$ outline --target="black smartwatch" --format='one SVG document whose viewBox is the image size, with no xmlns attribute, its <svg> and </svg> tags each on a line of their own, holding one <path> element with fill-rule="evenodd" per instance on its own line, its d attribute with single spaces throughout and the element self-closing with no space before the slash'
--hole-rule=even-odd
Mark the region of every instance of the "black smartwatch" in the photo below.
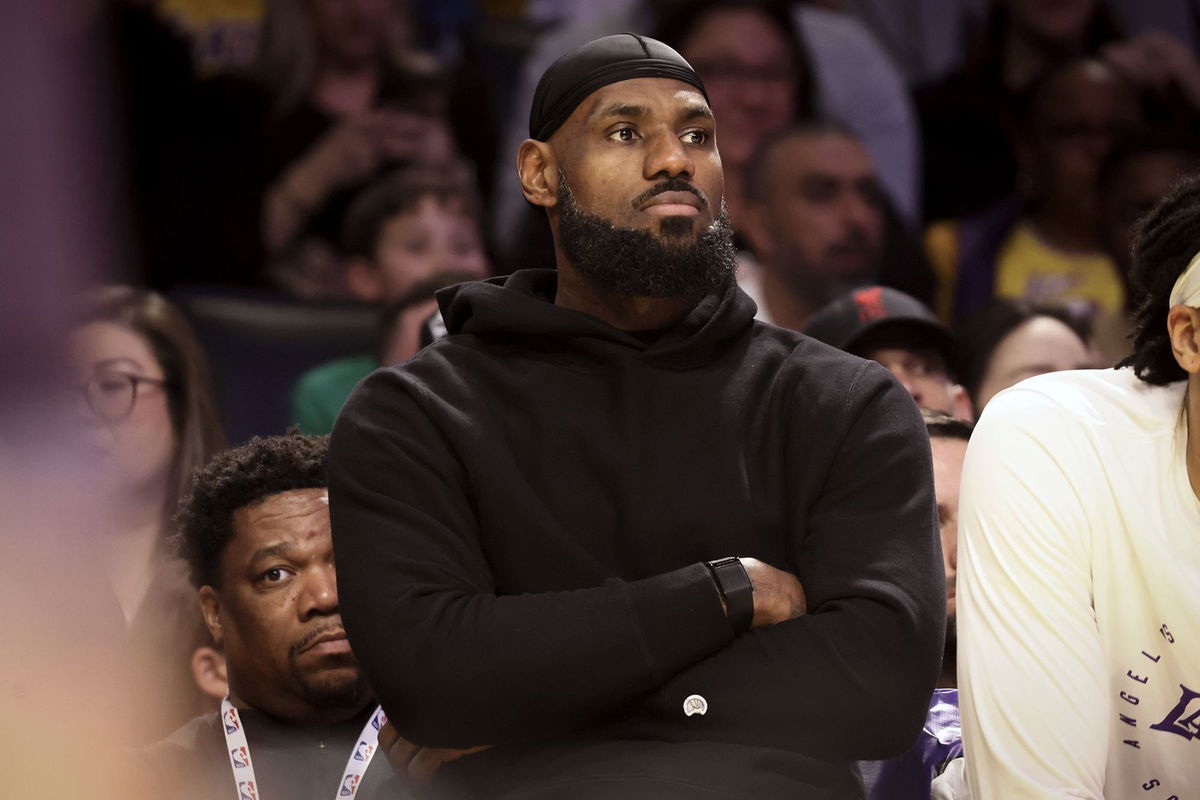
<svg viewBox="0 0 1200 800">
<path fill-rule="evenodd" d="M 725 601 L 727 617 L 735 636 L 751 629 L 754 615 L 753 589 L 749 576 L 738 557 L 727 557 L 706 563 L 721 594 Z"/>
</svg>

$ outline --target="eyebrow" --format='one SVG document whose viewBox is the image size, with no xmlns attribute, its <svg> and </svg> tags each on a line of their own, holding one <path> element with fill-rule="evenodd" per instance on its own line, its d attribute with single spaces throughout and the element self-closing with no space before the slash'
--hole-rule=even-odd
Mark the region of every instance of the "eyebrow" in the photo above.
<svg viewBox="0 0 1200 800">
<path fill-rule="evenodd" d="M 648 109 L 644 106 L 628 104 L 613 104 L 599 109 L 592 114 L 593 119 L 601 119 L 611 117 L 642 117 L 648 114 Z"/>
<path fill-rule="evenodd" d="M 596 120 L 614 117 L 638 118 L 646 116 L 650 113 L 648 107 L 632 104 L 618 103 L 603 107 L 593 113 L 592 118 Z M 693 103 L 688 105 L 683 115 L 685 120 L 691 120 L 699 118 L 714 120 L 714 115 L 707 106 Z"/>
<path fill-rule="evenodd" d="M 289 555 L 293 550 L 292 544 L 286 542 L 282 542 L 262 548 L 253 553 L 248 563 L 253 563 L 261 559 Z"/>
</svg>

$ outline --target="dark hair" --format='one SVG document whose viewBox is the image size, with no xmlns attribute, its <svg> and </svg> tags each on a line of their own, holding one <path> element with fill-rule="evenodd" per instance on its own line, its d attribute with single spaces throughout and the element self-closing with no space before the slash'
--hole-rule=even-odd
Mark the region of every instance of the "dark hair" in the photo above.
<svg viewBox="0 0 1200 800">
<path fill-rule="evenodd" d="M 728 10 L 747 10 L 759 12 L 778 29 L 787 45 L 796 82 L 794 98 L 794 116 L 801 118 L 811 115 L 815 105 L 815 77 L 808 49 L 796 26 L 792 13 L 792 3 L 781 0 L 692 0 L 684 2 L 677 0 L 668 0 L 660 3 L 656 13 L 651 36 L 667 44 L 683 54 L 683 45 L 708 14 Z"/>
<path fill-rule="evenodd" d="M 1043 117 L 1050 93 L 1067 75 L 1087 69 L 1101 68 L 1114 79 L 1117 85 L 1123 87 L 1134 102 L 1139 114 L 1144 117 L 1144 112 L 1138 88 L 1126 75 L 1094 56 L 1071 55 L 1054 61 L 1041 71 L 1019 97 L 1015 105 L 1016 117 L 1014 121 L 1017 135 L 1029 137 L 1037 134 L 1036 123 Z"/>
<path fill-rule="evenodd" d="M 424 198 L 433 197 L 444 203 L 460 202 L 463 212 L 479 223 L 480 205 L 470 170 L 461 161 L 446 164 L 416 164 L 398 169 L 374 181 L 359 193 L 348 208 L 342 231 L 342 247 L 348 255 L 374 260 L 380 234 L 386 223 L 396 216 L 410 211 Z"/>
<path fill-rule="evenodd" d="M 302 435 L 293 427 L 287 434 L 263 438 L 255 437 L 244 445 L 225 451 L 196 473 L 190 493 L 182 502 L 177 518 L 176 551 L 189 565 L 192 583 L 198 588 L 205 585 L 218 586 L 221 580 L 220 557 L 234 535 L 233 516 L 235 511 L 282 492 L 327 487 L 327 470 L 328 436 Z"/>
<path fill-rule="evenodd" d="M 1119 362 L 1118 367 L 1132 367 L 1141 380 L 1154 385 L 1164 385 L 1185 379 L 1188 374 L 1174 359 L 1167 326 L 1170 293 L 1175 282 L 1200 247 L 1200 176 L 1194 175 L 1179 182 L 1161 202 L 1137 223 L 1132 250 L 1132 287 L 1138 298 L 1134 315 L 1133 354 Z"/>
<path fill-rule="evenodd" d="M 1047 304 L 1037 304 L 1014 298 L 996 298 L 967 317 L 961 322 L 956 331 L 962 357 L 962 384 L 978 410 L 978 391 L 986 374 L 993 355 L 1001 343 L 1015 330 L 1026 322 L 1039 317 L 1052 318 L 1066 325 L 1087 347 L 1092 335 L 1090 323 L 1087 319 L 1074 315 L 1064 307 Z"/>
<path fill-rule="evenodd" d="M 145 339 L 164 374 L 169 413 L 178 445 L 169 492 L 164 504 L 164 518 L 169 519 L 180 499 L 190 486 L 192 473 L 225 446 L 224 434 L 219 421 L 210 368 L 207 356 L 183 314 L 163 296 L 155 292 L 127 286 L 107 286 L 83 296 L 79 323 L 108 322 L 127 328 Z"/>
<path fill-rule="evenodd" d="M 767 163 L 773 150 L 783 143 L 795 139 L 829 135 L 837 135 L 861 143 L 861 139 L 846 123 L 833 118 L 819 117 L 804 120 L 768 135 L 757 145 L 749 161 L 745 172 L 746 184 L 746 196 L 748 200 L 764 202 L 768 200 L 767 186 L 769 182 L 767 171 Z"/>
<path fill-rule="evenodd" d="M 929 438 L 947 438 L 968 441 L 973 431 L 973 423 L 953 416 L 943 411 L 926 408 L 921 408 L 920 410 Z"/>
</svg>

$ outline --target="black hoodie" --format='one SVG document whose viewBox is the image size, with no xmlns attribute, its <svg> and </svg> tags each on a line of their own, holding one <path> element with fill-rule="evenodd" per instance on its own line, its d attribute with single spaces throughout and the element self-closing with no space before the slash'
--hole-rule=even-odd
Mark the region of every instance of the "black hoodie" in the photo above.
<svg viewBox="0 0 1200 800">
<path fill-rule="evenodd" d="M 362 667 L 401 736 L 426 746 L 497 746 L 443 767 L 437 782 L 471 797 L 856 797 L 861 792 L 850 760 L 883 758 L 903 752 L 920 731 L 938 670 L 944 629 L 944 587 L 927 436 L 914 403 L 887 370 L 798 334 L 754 321 L 755 304 L 736 286 L 702 301 L 683 321 L 650 344 L 584 313 L 553 306 L 556 274 L 532 269 L 438 293 L 449 335 L 398 367 L 375 372 L 355 390 L 334 427 L 330 460 L 331 508 L 342 615 Z M 750 555 L 798 575 L 807 593 L 807 615 L 734 637 L 704 560 Z M 685 715 L 684 700 L 694 694 L 707 700 L 707 713 Z"/>
</svg>

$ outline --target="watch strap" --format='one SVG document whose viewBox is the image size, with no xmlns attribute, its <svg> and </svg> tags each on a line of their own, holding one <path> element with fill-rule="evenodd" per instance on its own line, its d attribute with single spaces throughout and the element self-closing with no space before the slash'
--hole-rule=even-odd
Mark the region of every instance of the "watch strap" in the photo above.
<svg viewBox="0 0 1200 800">
<path fill-rule="evenodd" d="M 706 563 L 722 596 L 725 600 L 727 617 L 734 634 L 737 635 L 751 629 L 754 615 L 753 586 L 743 565 L 738 557 L 727 557 Z"/>
</svg>

